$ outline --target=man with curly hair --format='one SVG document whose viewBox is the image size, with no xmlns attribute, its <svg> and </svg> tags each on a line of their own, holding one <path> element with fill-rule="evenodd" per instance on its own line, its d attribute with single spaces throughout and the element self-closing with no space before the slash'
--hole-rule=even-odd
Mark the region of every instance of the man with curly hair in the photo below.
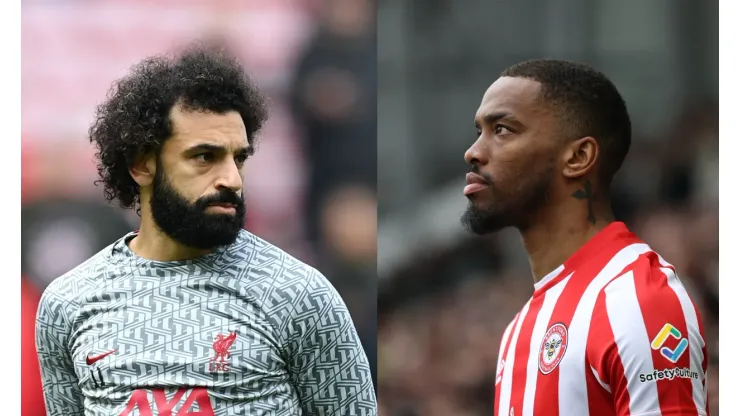
<svg viewBox="0 0 740 416">
<path fill-rule="evenodd" d="M 37 314 L 37 348 L 41 366 L 45 399 L 48 415 L 376 415 L 375 397 L 366 357 L 344 302 L 322 274 L 243 228 L 246 211 L 242 188 L 242 168 L 256 147 L 256 136 L 267 117 L 265 100 L 235 58 L 225 52 L 196 43 L 172 58 L 155 57 L 144 60 L 113 87 L 107 101 L 98 107 L 89 138 L 98 149 L 100 181 L 104 184 L 107 199 L 137 210 L 141 217 L 140 230 L 129 233 L 53 283 L 44 292 Z"/>
</svg>

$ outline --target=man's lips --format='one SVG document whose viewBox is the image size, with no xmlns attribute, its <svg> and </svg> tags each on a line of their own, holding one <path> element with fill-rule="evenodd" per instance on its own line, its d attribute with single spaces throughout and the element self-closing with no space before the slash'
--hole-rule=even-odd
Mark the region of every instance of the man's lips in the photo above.
<svg viewBox="0 0 740 416">
<path fill-rule="evenodd" d="M 214 212 L 218 212 L 232 214 L 236 213 L 237 207 L 235 204 L 227 203 L 212 203 L 214 204 L 209 204 L 209 208 Z"/>
<path fill-rule="evenodd" d="M 475 173 L 469 172 L 466 176 L 466 185 L 463 191 L 465 196 L 468 196 L 479 191 L 483 190 L 489 186 L 486 180 L 481 176 Z"/>
</svg>

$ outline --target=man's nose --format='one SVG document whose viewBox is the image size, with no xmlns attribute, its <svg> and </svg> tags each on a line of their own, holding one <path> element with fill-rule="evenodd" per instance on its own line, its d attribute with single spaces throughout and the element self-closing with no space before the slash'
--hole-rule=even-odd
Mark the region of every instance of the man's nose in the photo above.
<svg viewBox="0 0 740 416">
<path fill-rule="evenodd" d="M 220 173 L 215 185 L 217 189 L 226 188 L 230 189 L 235 192 L 241 191 L 243 186 L 243 179 L 239 168 L 235 162 L 226 162 L 219 173 Z"/>
<path fill-rule="evenodd" d="M 466 162 L 471 165 L 484 165 L 488 163 L 487 153 L 484 145 L 480 138 L 474 142 L 469 149 L 465 152 L 464 157 Z"/>
</svg>

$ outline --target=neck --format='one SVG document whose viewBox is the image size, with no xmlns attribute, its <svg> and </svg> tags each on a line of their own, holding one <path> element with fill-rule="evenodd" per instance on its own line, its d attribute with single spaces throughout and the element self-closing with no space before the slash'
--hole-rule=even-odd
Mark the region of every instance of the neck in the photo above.
<svg viewBox="0 0 740 416">
<path fill-rule="evenodd" d="M 205 255 L 213 250 L 196 249 L 191 247 L 185 246 L 174 240 L 160 230 L 156 225 L 149 212 L 142 207 L 141 215 L 142 217 L 140 228 L 137 235 L 129 244 L 129 248 L 138 256 L 146 259 L 165 262 L 170 261 L 180 261 L 194 259 Z"/>
<path fill-rule="evenodd" d="M 528 227 L 520 230 L 524 245 L 528 254 L 534 279 L 536 283 L 562 264 L 595 235 L 614 220 L 610 208 L 594 209 L 595 215 L 590 217 L 587 209 L 579 209 L 582 207 L 567 207 L 542 214 Z"/>
</svg>

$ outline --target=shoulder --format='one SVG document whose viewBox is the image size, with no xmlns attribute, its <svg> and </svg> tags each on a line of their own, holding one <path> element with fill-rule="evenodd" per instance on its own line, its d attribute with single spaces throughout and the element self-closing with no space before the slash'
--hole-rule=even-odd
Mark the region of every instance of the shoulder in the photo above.
<svg viewBox="0 0 740 416">
<path fill-rule="evenodd" d="M 691 303 L 690 297 L 679 277 L 674 267 L 654 251 L 648 250 L 640 255 L 619 274 L 604 287 L 603 291 L 607 301 L 614 301 L 626 306 L 638 307 L 643 310 L 651 310 L 668 312 L 670 308 L 680 308 L 685 303 Z"/>
<path fill-rule="evenodd" d="M 642 254 L 621 273 L 604 287 L 594 314 L 595 325 L 610 328 L 612 336 L 607 337 L 617 342 L 648 344 L 659 337 L 668 328 L 673 328 L 674 336 L 678 338 L 687 337 L 696 345 L 703 347 L 703 341 L 701 319 L 693 301 L 679 278 L 674 267 L 650 249 Z"/>
<path fill-rule="evenodd" d="M 244 256 L 243 263 L 249 269 L 245 275 L 259 287 L 268 289 L 262 293 L 266 296 L 266 304 L 276 307 L 283 302 L 287 302 L 290 308 L 319 308 L 323 303 L 340 299 L 338 293 L 330 282 L 320 271 L 291 255 L 275 245 L 257 236 L 243 230 L 237 243 L 242 247 L 236 249 Z M 322 300 L 317 303 L 311 300 Z"/>
<path fill-rule="evenodd" d="M 605 286 L 597 302 L 587 344 L 588 361 L 599 382 L 614 396 L 615 404 L 621 413 L 638 412 L 642 414 L 658 414 L 663 400 L 669 396 L 674 409 L 696 414 L 697 408 L 704 408 L 704 399 L 701 392 L 706 370 L 706 346 L 700 318 L 694 304 L 673 267 L 652 250 L 647 250 Z M 663 386 L 656 389 L 656 382 Z"/>
<path fill-rule="evenodd" d="M 88 292 L 96 289 L 102 282 L 101 278 L 111 266 L 111 260 L 110 253 L 115 243 L 105 248 L 84 262 L 68 272 L 55 279 L 45 288 L 40 301 L 41 306 L 49 306 L 53 304 L 62 305 L 66 307 L 79 304 L 84 297 Z"/>
<path fill-rule="evenodd" d="M 37 331 L 50 331 L 60 337 L 68 336 L 76 312 L 80 307 L 88 293 L 96 289 L 102 282 L 102 278 L 111 264 L 109 253 L 113 245 L 110 245 L 75 268 L 52 281 L 44 290 L 39 301 L 36 314 L 36 323 Z"/>
</svg>

